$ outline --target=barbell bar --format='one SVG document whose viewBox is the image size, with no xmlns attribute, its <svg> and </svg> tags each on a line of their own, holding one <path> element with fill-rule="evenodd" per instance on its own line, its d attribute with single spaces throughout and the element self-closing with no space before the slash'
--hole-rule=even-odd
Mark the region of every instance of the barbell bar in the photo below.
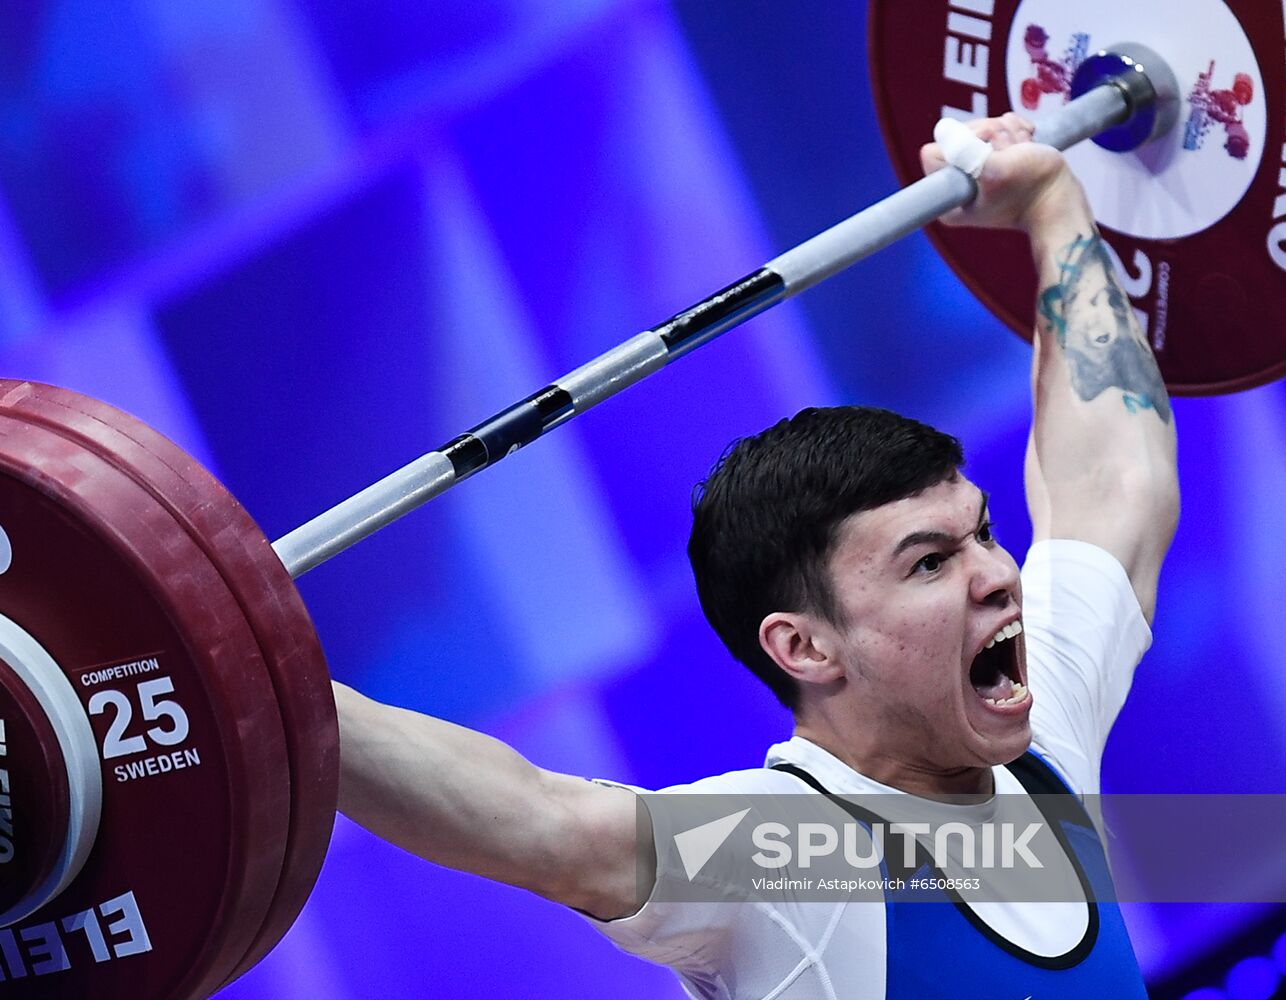
<svg viewBox="0 0 1286 1000">
<path fill-rule="evenodd" d="M 974 199 L 978 191 L 975 179 L 953 166 L 924 177 L 769 261 L 762 267 L 645 332 L 640 333 L 395 472 L 278 539 L 273 547 L 294 579 L 405 514 L 583 412 L 764 311 L 792 297 Z M 1162 59 L 1141 45 L 1121 45 L 1102 55 L 1120 70 L 1038 123 L 1036 139 L 1061 150 L 1137 116 L 1151 116 L 1155 125 L 1138 138 L 1141 144 L 1165 132 L 1176 120 L 1177 87 Z"/>
</svg>

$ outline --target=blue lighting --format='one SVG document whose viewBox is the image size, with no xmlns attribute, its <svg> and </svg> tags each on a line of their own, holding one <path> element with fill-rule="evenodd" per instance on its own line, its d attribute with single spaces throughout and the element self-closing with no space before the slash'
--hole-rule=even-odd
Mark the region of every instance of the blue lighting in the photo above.
<svg viewBox="0 0 1286 1000">
<path fill-rule="evenodd" d="M 1265 957 L 1252 957 L 1240 961 L 1230 970 L 1225 985 L 1226 992 L 1230 1000 L 1270 1000 L 1276 991 L 1280 978 L 1279 972 L 1273 961 Z"/>
</svg>

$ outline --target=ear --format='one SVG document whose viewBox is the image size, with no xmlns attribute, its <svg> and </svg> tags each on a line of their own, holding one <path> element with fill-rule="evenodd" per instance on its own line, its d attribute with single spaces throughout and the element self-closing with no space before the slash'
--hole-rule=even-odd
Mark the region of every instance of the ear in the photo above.
<svg viewBox="0 0 1286 1000">
<path fill-rule="evenodd" d="M 827 684 L 842 679 L 846 673 L 837 656 L 838 644 L 834 628 L 829 623 L 815 615 L 801 612 L 772 612 L 764 618 L 759 629 L 759 641 L 766 654 L 800 684 Z"/>
</svg>

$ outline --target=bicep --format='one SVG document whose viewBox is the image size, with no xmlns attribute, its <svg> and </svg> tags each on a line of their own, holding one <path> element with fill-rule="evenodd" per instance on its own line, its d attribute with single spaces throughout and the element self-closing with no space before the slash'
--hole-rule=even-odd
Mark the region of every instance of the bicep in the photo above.
<svg viewBox="0 0 1286 1000">
<path fill-rule="evenodd" d="M 656 861 L 650 821 L 638 795 L 629 789 L 549 772 L 541 772 L 542 798 L 552 820 L 548 826 L 538 882 L 528 887 L 542 895 L 605 921 L 631 916 L 641 908 L 655 879 Z"/>
<path fill-rule="evenodd" d="M 432 717 L 376 702 L 340 684 L 334 685 L 341 737 L 340 808 L 346 815 L 379 836 L 429 861 L 521 887 L 589 912 L 626 912 L 637 894 L 640 864 L 646 865 L 650 842 L 640 841 L 635 794 L 629 791 L 543 770 L 492 737 Z"/>
<path fill-rule="evenodd" d="M 1125 570 L 1139 604 L 1149 625 L 1153 622 L 1160 571 L 1176 529 L 1179 501 L 1176 481 L 1171 476 L 1154 474 L 1145 469 L 1122 473 L 1117 465 L 1088 466 L 1078 478 L 1064 477 L 1051 487 L 1042 470 L 1034 428 L 1027 442 L 1024 476 L 1033 543 L 1051 539 L 1069 539 L 1087 542 L 1110 553 Z"/>
<path fill-rule="evenodd" d="M 1045 505 L 1039 518 L 1033 514 L 1033 542 L 1050 539 L 1067 539 L 1086 542 L 1112 555 L 1125 571 L 1135 596 L 1148 624 L 1153 622 L 1160 571 L 1174 534 L 1177 517 L 1177 495 L 1171 510 L 1165 498 L 1154 496 L 1146 483 L 1134 482 L 1113 473 L 1097 479 L 1089 477 L 1083 484 L 1065 485 L 1061 496 Z"/>
</svg>

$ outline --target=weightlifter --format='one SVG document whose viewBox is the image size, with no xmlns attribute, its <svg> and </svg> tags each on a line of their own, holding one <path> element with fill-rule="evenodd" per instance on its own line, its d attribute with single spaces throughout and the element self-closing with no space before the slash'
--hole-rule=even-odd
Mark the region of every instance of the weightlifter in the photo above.
<svg viewBox="0 0 1286 1000">
<path fill-rule="evenodd" d="M 979 197 L 949 223 L 1022 230 L 1030 239 L 1040 287 L 1032 376 L 1034 420 L 1024 470 L 1034 541 L 1021 570 L 991 532 L 985 495 L 962 474 L 963 453 L 953 437 L 888 412 L 858 408 L 807 410 L 735 445 L 699 490 L 689 550 L 703 610 L 724 642 L 794 713 L 794 736 L 768 750 L 765 768 L 706 778 L 678 792 L 913 796 L 919 799 L 1046 792 L 1068 803 L 1067 859 L 1090 879 L 1105 866 L 1079 797 L 1097 793 L 1103 747 L 1150 639 L 1158 575 L 1175 529 L 1179 508 L 1173 414 L 1149 345 L 1137 326 L 1080 184 L 1055 149 L 1032 142 L 1032 125 L 1012 114 L 970 126 L 994 148 L 979 178 Z M 427 859 L 517 885 L 582 911 L 621 948 L 674 969 L 692 995 L 704 997 L 1021 997 L 1147 996 L 1120 915 L 1110 901 L 977 906 L 944 896 L 942 906 L 905 902 L 893 888 L 873 903 L 808 902 L 788 892 L 741 901 L 731 889 L 712 902 L 669 902 L 664 887 L 688 879 L 667 846 L 680 831 L 654 810 L 650 837 L 638 832 L 635 790 L 544 771 L 485 735 L 374 702 L 337 685 L 342 750 L 341 809 L 357 823 Z M 926 172 L 946 165 L 933 144 L 921 152 Z"/>
</svg>

